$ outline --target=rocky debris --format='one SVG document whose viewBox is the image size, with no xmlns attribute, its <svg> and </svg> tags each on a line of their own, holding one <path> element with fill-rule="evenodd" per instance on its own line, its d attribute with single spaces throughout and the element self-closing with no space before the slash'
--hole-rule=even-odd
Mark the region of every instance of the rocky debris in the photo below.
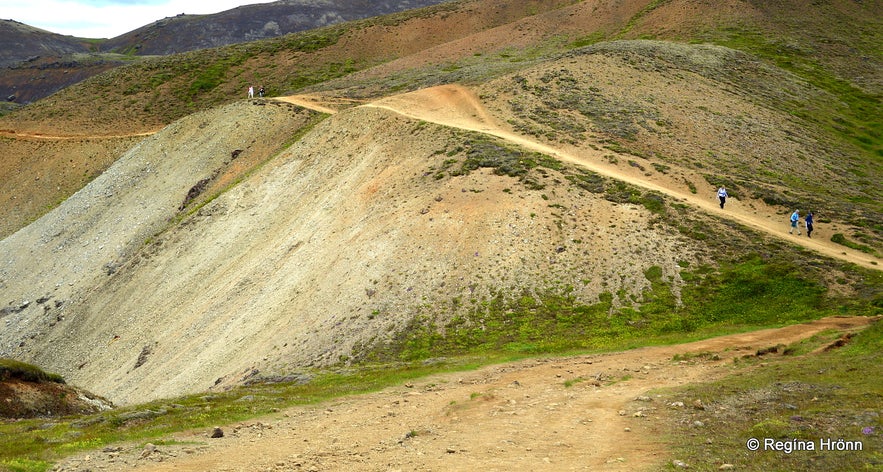
<svg viewBox="0 0 883 472">
<path fill-rule="evenodd" d="M 13 314 L 16 314 L 22 312 L 30 306 L 30 301 L 24 301 L 19 304 L 9 304 L 11 305 L 0 309 L 0 318 Z"/>
<path fill-rule="evenodd" d="M 142 350 L 139 355 L 133 368 L 136 369 L 142 366 L 147 360 L 152 351 L 151 346 L 147 345 L 142 348 Z"/>
<path fill-rule="evenodd" d="M 157 447 L 153 444 L 151 443 L 147 443 L 143 449 L 140 455 L 140 458 L 143 459 L 147 458 L 154 453 L 158 451 Z"/>
<path fill-rule="evenodd" d="M 214 427 L 209 437 L 212 438 L 222 438 L 224 437 L 224 433 L 221 427 Z"/>
<path fill-rule="evenodd" d="M 828 351 L 839 348 L 844 346 L 851 340 L 855 333 L 846 333 L 839 338 L 834 342 L 825 347 L 823 351 Z"/>
<path fill-rule="evenodd" d="M 190 188 L 185 198 L 179 207 L 179 212 L 185 209 L 188 204 L 199 196 L 204 191 L 206 187 L 212 179 L 210 178 L 203 178 Z"/>
</svg>

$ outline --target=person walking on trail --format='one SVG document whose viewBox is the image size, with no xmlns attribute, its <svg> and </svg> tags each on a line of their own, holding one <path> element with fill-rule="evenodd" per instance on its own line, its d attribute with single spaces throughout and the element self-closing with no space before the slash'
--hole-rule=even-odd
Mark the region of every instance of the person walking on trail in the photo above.
<svg viewBox="0 0 883 472">
<path fill-rule="evenodd" d="M 793 230 L 797 228 L 797 235 L 801 234 L 798 224 L 800 216 L 799 215 L 799 209 L 793 212 L 790 218 L 791 226 L 789 230 L 789 234 L 793 234 Z"/>
<path fill-rule="evenodd" d="M 722 186 L 717 190 L 717 195 L 720 201 L 720 208 L 723 209 L 726 201 L 726 199 L 728 196 L 727 192 L 724 186 Z"/>
<path fill-rule="evenodd" d="M 264 97 L 265 92 L 265 88 L 262 86 L 260 86 L 259 91 L 259 95 L 260 97 Z"/>
<path fill-rule="evenodd" d="M 248 98 L 254 98 L 254 88 L 253 86 L 249 86 L 248 91 Z"/>
<path fill-rule="evenodd" d="M 813 228 L 814 220 L 814 215 L 812 211 L 809 211 L 807 215 L 805 217 L 805 224 L 807 235 L 807 237 L 811 238 L 811 233 L 813 232 L 814 226 Z"/>
</svg>

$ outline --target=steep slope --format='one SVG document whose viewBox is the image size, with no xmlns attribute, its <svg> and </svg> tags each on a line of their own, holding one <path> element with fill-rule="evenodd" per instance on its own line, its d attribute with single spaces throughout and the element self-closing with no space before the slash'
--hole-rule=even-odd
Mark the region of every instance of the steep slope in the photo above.
<svg viewBox="0 0 883 472">
<path fill-rule="evenodd" d="M 97 216 L 102 223 L 75 215 L 76 198 L 2 243 L 5 250 L 28 257 L 21 247 L 75 247 L 83 258 L 64 257 L 39 270 L 21 261 L 7 265 L 5 293 L 30 293 L 48 308 L 24 306 L 8 316 L 3 352 L 33 360 L 121 404 L 233 385 L 258 376 L 283 376 L 301 369 L 361 358 L 392 343 L 423 319 L 441 326 L 499 297 L 568 296 L 606 311 L 629 305 L 653 287 L 653 269 L 678 293 L 683 265 L 710 262 L 708 243 L 686 237 L 651 204 L 656 197 L 645 193 L 636 205 L 616 194 L 625 188 L 539 155 L 509 147 L 481 133 L 493 134 L 599 171 L 612 154 L 580 151 L 573 155 L 499 129 L 501 118 L 490 115 L 471 93 L 444 87 L 441 94 L 412 94 L 342 111 L 310 130 L 303 138 L 238 186 L 207 202 L 195 213 L 141 245 L 169 217 L 176 214 L 184 186 L 164 199 L 150 198 L 156 187 L 134 187 L 125 192 L 112 187 L 124 161 L 143 173 L 150 149 L 180 148 L 154 178 L 165 182 L 171 174 L 197 180 L 182 158 L 195 148 L 215 150 L 230 138 L 212 127 L 272 121 L 250 102 L 240 103 L 233 117 L 229 108 L 214 113 L 220 124 L 198 116 L 150 137 L 82 193 L 113 196 Z M 670 176 L 651 178 L 640 163 L 621 169 L 609 165 L 605 174 L 672 194 L 685 174 L 672 167 Z M 756 250 L 762 238 L 743 230 L 731 231 L 727 241 L 735 252 Z M 143 230 L 111 207 L 145 214 L 144 200 L 155 203 Z M 679 219 L 699 221 L 711 234 L 723 231 L 716 223 L 681 208 Z M 67 230 L 53 234 L 49 223 L 67 213 Z M 736 216 L 752 222 L 753 216 L 736 202 Z M 45 303 L 67 293 L 71 301 L 52 307 Z M 204 136 L 198 145 L 188 143 L 194 132 Z M 424 119 L 480 133 L 429 124 Z M 203 168 L 219 168 L 220 156 Z M 276 131 L 262 136 L 288 139 Z M 693 203 L 710 213 L 715 206 Z M 77 234 L 77 226 L 97 231 Z M 78 277 L 64 286 L 66 274 Z M 773 232 L 760 218 L 757 225 Z M 55 281 L 58 294 L 47 289 Z M 107 230 L 114 220 L 121 228 Z"/>
<path fill-rule="evenodd" d="M 62 307 L 64 320 L 17 351 L 118 402 L 127 403 L 233 384 L 258 371 L 283 373 L 310 365 L 326 365 L 360 353 L 359 349 L 386 341 L 428 307 L 449 305 L 454 298 L 485 297 L 507 284 L 538 291 L 580 287 L 578 296 L 591 302 L 605 289 L 638 293 L 649 284 L 642 272 L 651 266 L 661 266 L 667 279 L 678 280 L 678 262 L 693 252 L 678 233 L 647 225 L 650 214 L 635 207 L 617 205 L 589 194 L 580 196 L 570 184 L 551 185 L 544 191 L 523 189 L 513 178 L 480 171 L 450 179 L 436 180 L 432 168 L 441 164 L 450 142 L 458 140 L 455 132 L 370 109 L 354 109 L 327 120 L 256 175 L 211 202 L 122 265 L 90 292 Z M 550 213 L 546 193 L 569 204 L 565 214 Z M 575 240 L 592 240 L 592 251 L 562 250 Z M 25 311 L 6 325 L 23 332 Z M 592 221 L 596 220 L 630 222 L 613 230 Z M 57 320 L 56 310 L 49 310 L 33 324 Z M 171 213 L 178 200 L 170 200 L 154 211 Z M 451 315 L 433 308 L 428 314 L 444 318 Z M 136 202 L 148 196 L 137 192 L 128 198 Z M 617 259 L 605 261 L 610 251 L 617 252 Z M 101 189 L 98 179 L 88 188 Z"/>
<path fill-rule="evenodd" d="M 851 144 L 815 138 L 816 125 L 792 118 L 780 102 L 830 99 L 824 91 L 742 53 L 719 47 L 628 41 L 605 43 L 531 61 L 503 61 L 516 72 L 469 75 L 481 62 L 453 71 L 481 84 L 460 108 L 430 92 L 392 97 L 345 109 L 314 127 L 313 114 L 275 101 L 242 101 L 183 119 L 139 143 L 106 172 L 46 216 L 0 242 L 0 300 L 4 301 L 0 354 L 36 362 L 121 404 L 229 386 L 257 377 L 289 375 L 300 370 L 392 355 L 417 331 L 506 322 L 511 307 L 559 312 L 562 300 L 612 330 L 690 321 L 669 319 L 687 282 L 685 267 L 707 267 L 753 253 L 796 261 L 840 294 L 863 292 L 860 271 L 769 236 L 784 205 L 820 202 L 806 197 L 814 187 L 793 181 L 792 169 L 810 162 L 821 168 L 851 156 L 856 166 L 825 174 L 834 200 L 879 194 L 880 189 L 861 180 L 880 173 Z M 486 27 L 474 39 L 494 51 L 511 34 L 541 20 L 518 18 L 500 29 Z M 876 201 L 833 204 L 844 219 L 875 221 Z M 362 99 L 383 89 L 367 77 L 364 82 L 327 84 Z M 736 184 L 729 212 L 715 210 L 713 191 L 723 181 Z M 641 313 L 640 304 L 652 296 L 671 300 L 666 312 Z M 853 229 L 836 216 L 819 227 L 820 236 Z M 462 29 L 442 33 L 457 36 L 471 28 L 460 24 L 469 11 L 458 10 L 443 24 Z M 380 26 L 344 34 L 347 42 L 383 34 Z M 431 53 L 472 54 L 464 39 Z M 542 13 L 545 20 L 588 7 L 582 3 Z M 418 18 L 408 23 L 412 30 L 440 23 Z M 397 53 L 420 48 L 399 37 Z M 874 269 L 880 262 L 872 253 L 859 262 Z M 765 192 L 779 191 L 793 200 L 768 199 Z M 532 349 L 502 340 L 501 348 Z M 547 23 L 536 37 L 543 38 L 554 30 Z M 409 86 L 444 78 L 422 77 Z M 594 342 L 584 330 L 572 336 Z M 347 50 L 341 43 L 322 52 Z M 831 251 L 831 244 L 806 245 Z M 441 87 L 440 94 L 464 89 Z"/>
<path fill-rule="evenodd" d="M 83 297 L 158 232 L 170 224 L 179 213 L 189 194 L 199 197 L 198 190 L 240 177 L 244 172 L 270 157 L 286 145 L 286 141 L 273 139 L 279 135 L 291 135 L 308 122 L 310 115 L 285 104 L 266 105 L 259 102 L 192 116 L 165 130 L 166 135 L 175 138 L 152 137 L 140 142 L 113 166 L 46 216 L 0 242 L 0 286 L 6 306 L 0 311 L 3 321 L 4 353 L 10 348 L 9 336 L 19 337 L 23 347 L 28 345 L 30 336 L 42 333 L 64 319 L 70 305 Z"/>
<path fill-rule="evenodd" d="M 248 44 L 153 59 L 114 70 L 71 87 L 0 118 L 4 139 L 0 139 L 0 194 L 16 199 L 13 205 L 0 207 L 0 236 L 8 234 L 40 216 L 100 172 L 121 155 L 117 142 L 101 140 L 104 149 L 91 149 L 87 152 L 75 145 L 66 150 L 64 146 L 78 141 L 70 140 L 46 146 L 46 140 L 34 140 L 31 135 L 87 138 L 138 134 L 156 131 L 175 120 L 194 112 L 243 98 L 248 85 L 265 85 L 270 95 L 276 95 L 399 57 L 422 53 L 425 49 L 469 36 L 475 32 L 498 27 L 547 9 L 554 10 L 571 2 L 567 0 L 545 0 L 540 2 L 511 2 L 500 4 L 476 2 L 457 2 L 378 19 L 360 21 Z M 71 168 L 79 169 L 77 178 L 62 185 L 48 186 L 32 178 L 37 175 L 64 175 Z M 34 147 L 48 148 L 35 154 Z"/>
</svg>

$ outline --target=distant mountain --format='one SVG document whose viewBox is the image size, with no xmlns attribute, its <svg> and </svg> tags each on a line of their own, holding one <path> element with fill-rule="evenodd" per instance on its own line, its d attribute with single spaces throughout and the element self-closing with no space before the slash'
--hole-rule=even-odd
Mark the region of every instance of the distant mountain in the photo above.
<svg viewBox="0 0 883 472">
<path fill-rule="evenodd" d="M 443 3 L 449 0 L 398 0 L 384 1 L 362 0 L 282 0 L 274 3 L 247 5 L 211 15 L 190 15 L 184 14 L 164 19 L 101 43 L 100 48 L 105 51 L 141 55 L 166 55 L 269 38 L 353 20 L 389 14 Z"/>
<path fill-rule="evenodd" d="M 13 20 L 0 20 L 0 100 L 22 104 L 33 102 L 89 77 L 137 59 L 137 56 L 167 55 L 270 38 L 352 20 L 378 16 L 443 3 L 448 0 L 396 0 L 380 1 L 358 0 L 283 0 L 273 3 L 249 5 L 210 15 L 181 15 L 163 19 L 112 39 L 87 39 L 61 35 L 29 26 Z"/>
<path fill-rule="evenodd" d="M 89 43 L 84 39 L 61 35 L 37 28 L 12 20 L 0 20 L 0 62 L 0 67 L 6 67 L 19 64 L 32 62 L 41 56 L 49 55 L 54 56 L 59 56 L 78 53 L 89 53 Z"/>
</svg>

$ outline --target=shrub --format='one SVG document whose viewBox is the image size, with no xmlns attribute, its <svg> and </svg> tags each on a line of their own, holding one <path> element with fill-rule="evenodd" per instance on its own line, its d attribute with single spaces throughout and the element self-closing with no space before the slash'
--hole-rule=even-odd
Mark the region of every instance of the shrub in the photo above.
<svg viewBox="0 0 883 472">
<path fill-rule="evenodd" d="M 60 375 L 56 374 L 48 373 L 33 365 L 10 359 L 0 359 L 0 380 L 14 378 L 29 382 L 45 382 L 66 383 Z"/>
</svg>

